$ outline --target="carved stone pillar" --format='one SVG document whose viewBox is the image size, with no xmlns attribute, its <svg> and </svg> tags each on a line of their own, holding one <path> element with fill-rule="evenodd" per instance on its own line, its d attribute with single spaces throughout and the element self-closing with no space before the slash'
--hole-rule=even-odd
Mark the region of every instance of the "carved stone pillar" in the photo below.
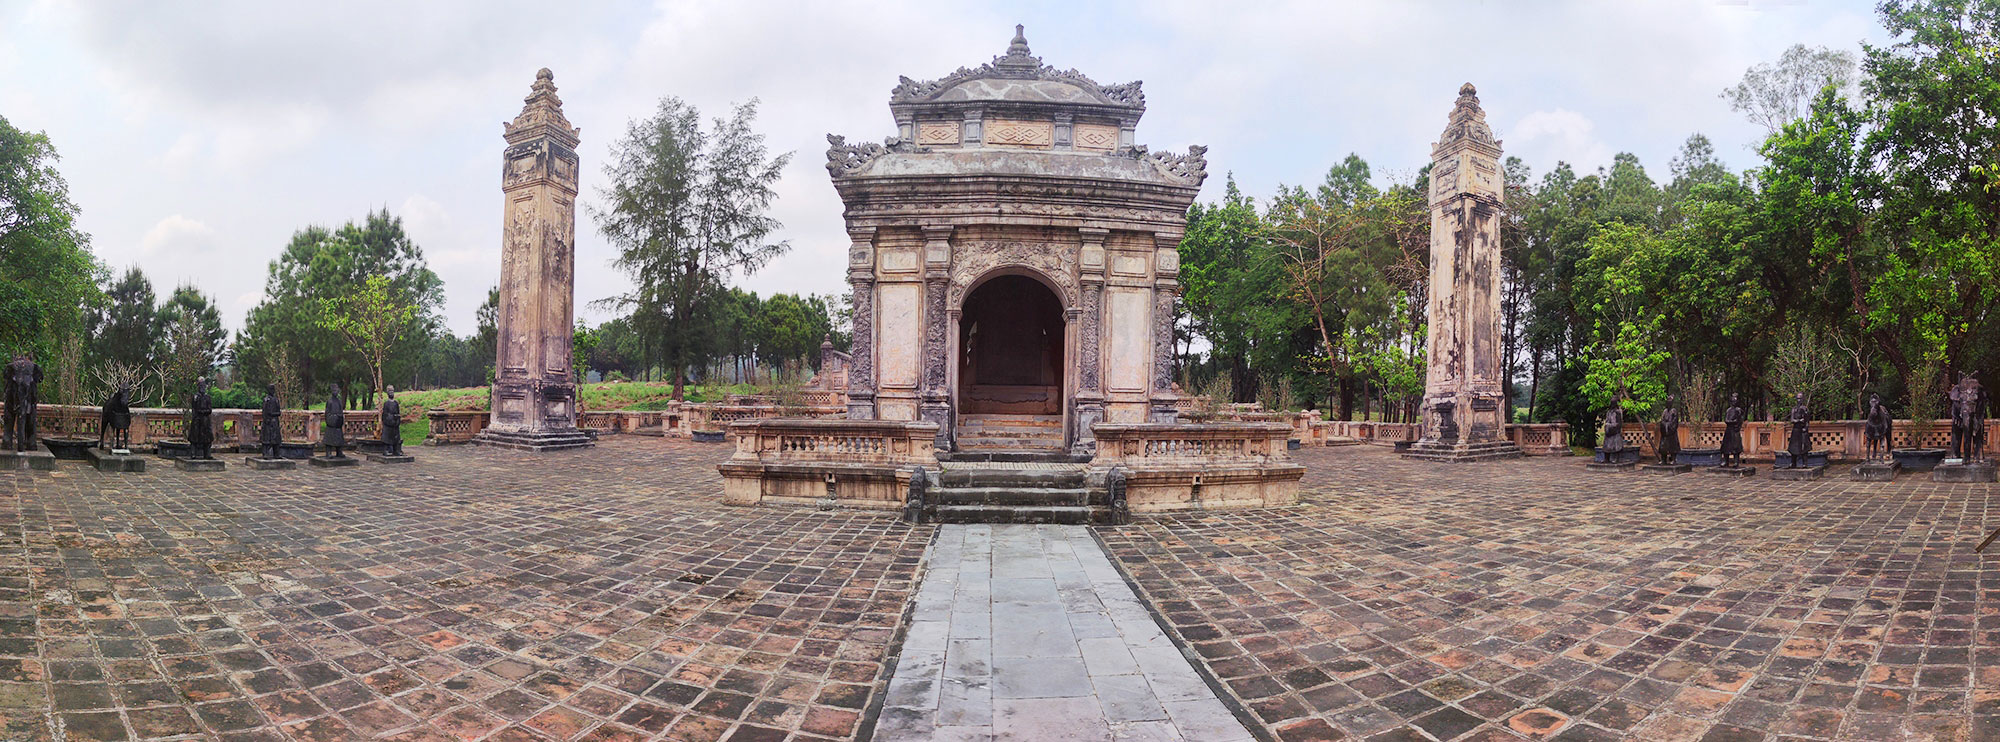
<svg viewBox="0 0 2000 742">
<path fill-rule="evenodd" d="M 1178 269 L 1178 236 L 1165 233 L 1155 233 L 1155 257 L 1154 360 L 1149 421 L 1159 423 L 1172 423 L 1178 421 L 1177 395 L 1173 390 L 1175 301 L 1180 290 L 1177 279 Z"/>
<path fill-rule="evenodd" d="M 852 289 L 852 317 L 853 333 L 851 351 L 853 361 L 848 380 L 848 419 L 876 419 L 874 364 L 874 289 L 875 283 L 873 249 L 874 228 L 850 229 L 851 240 L 849 278 Z"/>
<path fill-rule="evenodd" d="M 1103 298 L 1105 259 L 1103 245 L 1109 230 L 1083 227 L 1079 231 L 1083 242 L 1080 261 L 1081 273 L 1081 308 L 1072 310 L 1077 328 L 1077 351 L 1078 387 L 1074 401 L 1072 451 L 1078 453 L 1090 453 L 1095 451 L 1094 425 L 1104 420 L 1105 398 L 1102 389 L 1102 344 Z"/>
<path fill-rule="evenodd" d="M 935 446 L 938 451 L 954 451 L 952 428 L 952 401 L 947 382 L 948 313 L 946 307 L 946 291 L 948 286 L 951 252 L 950 239 L 954 228 L 950 226 L 928 226 L 923 228 L 926 240 L 925 251 L 925 290 L 923 343 L 922 354 L 924 368 L 920 393 L 919 418 L 939 425 Z"/>
</svg>

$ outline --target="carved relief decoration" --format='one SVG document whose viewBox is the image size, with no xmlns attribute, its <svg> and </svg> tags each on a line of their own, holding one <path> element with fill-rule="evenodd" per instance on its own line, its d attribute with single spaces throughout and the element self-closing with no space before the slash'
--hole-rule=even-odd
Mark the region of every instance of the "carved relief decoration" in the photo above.
<svg viewBox="0 0 2000 742">
<path fill-rule="evenodd" d="M 1079 149 L 1095 150 L 1108 152 L 1116 149 L 1119 142 L 1119 129 L 1114 126 L 1094 124 L 1076 124 L 1073 131 L 1073 146 Z"/>
<path fill-rule="evenodd" d="M 1207 147 L 1200 145 L 1191 145 L 1186 155 L 1170 152 L 1151 152 L 1143 145 L 1124 150 L 1129 154 L 1148 161 L 1159 167 L 1161 171 L 1174 178 L 1190 185 L 1199 185 L 1205 180 L 1206 174 L 1205 168 L 1206 164 L 1205 155 Z"/>
<path fill-rule="evenodd" d="M 1080 292 L 1070 262 L 1064 255 L 1066 247 L 1044 243 L 1000 242 L 975 241 L 954 245 L 959 257 L 951 268 L 948 306 L 959 307 L 974 283 L 995 269 L 1010 266 L 1030 267 L 1043 278 L 1053 283 L 1066 309 L 1078 306 Z"/>
<path fill-rule="evenodd" d="M 1086 392 L 1097 392 L 1100 388 L 1100 361 L 1102 302 L 1103 286 L 1101 282 L 1093 282 L 1083 290 L 1083 303 L 1079 336 L 1079 355 L 1080 389 Z"/>
<path fill-rule="evenodd" d="M 1479 103 L 1475 87 L 1469 82 L 1461 87 L 1447 126 L 1437 143 L 1440 148 L 1459 141 L 1467 141 L 1494 146 L 1498 146 Z"/>
<path fill-rule="evenodd" d="M 831 175 L 836 178 L 850 175 L 864 168 L 876 158 L 886 153 L 888 149 L 886 145 L 869 142 L 860 142 L 850 145 L 843 136 L 828 133 L 827 138 L 830 145 L 826 152 L 827 158 L 826 166 Z"/>
<path fill-rule="evenodd" d="M 1155 308 L 1154 313 L 1154 329 L 1153 393 L 1170 392 L 1172 385 L 1173 327 L 1175 292 L 1171 287 L 1163 286 L 1154 289 Z"/>
<path fill-rule="evenodd" d="M 552 73 L 549 69 L 543 68 L 538 71 L 530 93 L 524 100 L 524 107 L 514 121 L 503 124 L 504 134 L 509 141 L 516 141 L 546 133 L 574 146 L 580 135 L 580 130 L 571 126 L 561 110 L 562 101 L 556 94 Z"/>
<path fill-rule="evenodd" d="M 874 353 L 872 347 L 874 310 L 873 306 L 874 284 L 872 280 L 863 279 L 852 282 L 852 346 L 851 351 L 853 362 L 850 373 L 850 391 L 874 391 Z"/>
<path fill-rule="evenodd" d="M 918 125 L 917 134 L 917 144 L 922 145 L 932 145 L 945 146 L 956 145 L 961 142 L 961 135 L 960 124 L 953 122 L 925 122 Z"/>
<path fill-rule="evenodd" d="M 1006 120 L 991 120 L 985 123 L 985 141 L 989 144 L 1032 147 L 1045 147 L 1053 145 L 1053 122 L 1010 121 Z"/>
<path fill-rule="evenodd" d="M 946 312 L 946 281 L 943 276 L 927 281 L 924 326 L 924 382 L 926 392 L 941 393 L 945 390 L 947 317 Z"/>
<path fill-rule="evenodd" d="M 1141 81 L 1109 85 L 1100 84 L 1074 69 L 1061 70 L 1042 64 L 1040 58 L 1032 56 L 1021 27 L 1017 25 L 1017 32 L 1006 53 L 976 68 L 963 67 L 944 77 L 927 81 L 914 80 L 906 76 L 899 77 L 899 84 L 891 91 L 891 104 L 926 102 L 934 99 L 963 83 L 978 79 L 1044 80 L 1072 85 L 1100 99 L 1102 103 L 1141 110 L 1146 106 Z"/>
</svg>

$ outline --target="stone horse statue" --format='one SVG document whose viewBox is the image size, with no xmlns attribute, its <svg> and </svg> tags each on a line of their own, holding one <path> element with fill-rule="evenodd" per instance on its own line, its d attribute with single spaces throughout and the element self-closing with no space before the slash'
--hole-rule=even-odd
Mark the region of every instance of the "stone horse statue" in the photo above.
<svg viewBox="0 0 2000 742">
<path fill-rule="evenodd" d="M 129 449 L 129 431 L 131 423 L 131 414 L 129 402 L 130 392 L 129 386 L 121 383 L 101 409 L 100 432 L 98 443 L 100 449 L 106 448 L 106 438 L 110 438 L 112 451 Z"/>
</svg>

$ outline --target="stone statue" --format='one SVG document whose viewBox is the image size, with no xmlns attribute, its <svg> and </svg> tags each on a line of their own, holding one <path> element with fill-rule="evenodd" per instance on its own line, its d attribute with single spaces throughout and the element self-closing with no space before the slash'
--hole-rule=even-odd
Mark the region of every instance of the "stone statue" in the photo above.
<svg viewBox="0 0 2000 742">
<path fill-rule="evenodd" d="M 14 359 L 5 369 L 5 384 L 4 435 L 12 444 L 12 450 L 19 452 L 38 450 L 36 431 L 35 411 L 38 405 L 37 388 L 43 377 L 41 368 L 24 353 L 17 353 Z"/>
<path fill-rule="evenodd" d="M 344 425 L 344 401 L 341 386 L 338 382 L 331 384 L 331 392 L 325 408 L 322 442 L 330 451 L 328 458 L 346 458 L 343 450 L 345 446 Z"/>
<path fill-rule="evenodd" d="M 1864 430 L 1865 448 L 1865 458 L 1872 459 L 1888 458 L 1889 439 L 1892 431 L 1893 421 L 1886 407 L 1882 405 L 1878 394 L 1871 394 L 1868 401 L 1868 408 Z"/>
<path fill-rule="evenodd" d="M 1791 461 L 1791 468 L 1805 468 L 1807 457 L 1810 451 L 1810 436 L 1809 432 L 1810 412 L 1807 406 L 1807 396 L 1803 391 L 1796 395 L 1796 402 L 1789 414 L 1791 429 L 1788 445 Z"/>
<path fill-rule="evenodd" d="M 1961 375 L 1961 380 L 1948 394 L 1952 422 L 1950 455 L 1968 463 L 1978 459 L 1984 444 L 1986 413 L 1986 391 L 1974 377 L 1967 373 Z"/>
<path fill-rule="evenodd" d="M 266 393 L 262 401 L 259 436 L 261 457 L 267 460 L 281 459 L 280 446 L 282 439 L 282 409 L 276 395 L 277 391 L 275 384 L 267 384 Z"/>
<path fill-rule="evenodd" d="M 189 458 L 200 460 L 213 459 L 211 451 L 214 440 L 214 433 L 212 417 L 213 408 L 206 377 L 197 379 L 194 393 L 190 402 L 187 430 L 187 439 L 190 445 Z"/>
<path fill-rule="evenodd" d="M 110 443 L 110 450 L 121 451 L 129 449 L 129 443 L 131 419 L 129 386 L 121 382 L 101 409 L 99 448 L 105 448 L 108 436 Z"/>
<path fill-rule="evenodd" d="M 1720 454 L 1724 466 L 1741 467 L 1744 450 L 1742 430 L 1746 418 L 1745 411 L 1740 403 L 1738 394 L 1732 392 L 1724 417 L 1725 430 L 1720 446 Z"/>
<path fill-rule="evenodd" d="M 1680 414 L 1674 405 L 1675 398 L 1671 394 L 1667 396 L 1658 425 L 1658 433 L 1659 437 L 1657 446 L 1658 462 L 1663 465 L 1673 464 L 1680 449 L 1678 431 L 1680 423 Z"/>
<path fill-rule="evenodd" d="M 390 456 L 403 456 L 402 446 L 400 404 L 395 398 L 396 388 L 391 386 L 386 387 L 387 397 L 380 410 L 380 420 L 381 440 L 385 448 L 385 453 Z"/>
<path fill-rule="evenodd" d="M 1614 453 L 1624 451 L 1626 446 L 1622 429 L 1622 412 L 1620 404 L 1615 404 L 1606 411 L 1604 421 L 1604 440 L 1601 448 L 1608 453 Z"/>
</svg>

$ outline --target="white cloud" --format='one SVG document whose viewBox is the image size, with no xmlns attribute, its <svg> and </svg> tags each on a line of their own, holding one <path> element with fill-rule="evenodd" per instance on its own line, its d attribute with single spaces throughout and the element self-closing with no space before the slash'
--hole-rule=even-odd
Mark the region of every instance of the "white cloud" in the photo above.
<svg viewBox="0 0 2000 742">
<path fill-rule="evenodd" d="M 206 224 L 179 214 L 174 214 L 157 222 L 146 234 L 141 242 L 142 252 L 151 259 L 194 259 L 213 250 L 216 245 L 216 232 Z"/>
<path fill-rule="evenodd" d="M 1545 171 L 1554 167 L 1557 162 L 1567 162 L 1580 173 L 1587 173 L 1610 165 L 1615 154 L 1611 146 L 1597 136 L 1595 122 L 1578 112 L 1558 108 L 1553 110 L 1531 112 L 1499 135 L 1507 155 L 1522 157 L 1525 162 L 1538 164 Z"/>
</svg>

